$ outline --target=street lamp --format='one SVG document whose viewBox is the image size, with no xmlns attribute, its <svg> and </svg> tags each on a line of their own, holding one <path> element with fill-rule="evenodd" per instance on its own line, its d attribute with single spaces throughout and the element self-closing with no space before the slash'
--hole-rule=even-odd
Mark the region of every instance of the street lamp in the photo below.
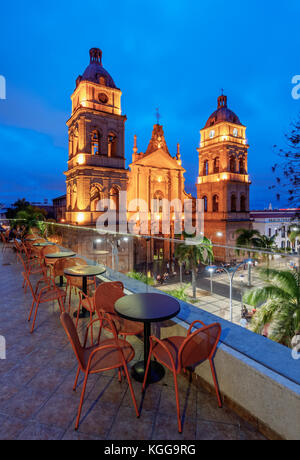
<svg viewBox="0 0 300 460">
<path fill-rule="evenodd" d="M 230 320 L 232 323 L 233 310 L 232 299 L 232 295 L 233 279 L 236 273 L 241 266 L 247 264 L 249 265 L 249 267 L 253 264 L 253 260 L 251 259 L 246 259 L 235 267 L 235 269 L 230 272 L 227 268 L 223 267 L 219 267 L 226 272 L 229 278 L 230 298 Z M 218 267 L 214 266 L 210 266 L 206 267 L 206 269 L 211 274 L 211 278 L 212 278 L 212 274 L 215 272 Z"/>
<path fill-rule="evenodd" d="M 212 276 L 214 272 L 215 272 L 218 267 L 213 265 L 209 266 L 207 266 L 206 269 L 210 274 L 210 285 L 211 293 L 213 293 Z"/>
</svg>

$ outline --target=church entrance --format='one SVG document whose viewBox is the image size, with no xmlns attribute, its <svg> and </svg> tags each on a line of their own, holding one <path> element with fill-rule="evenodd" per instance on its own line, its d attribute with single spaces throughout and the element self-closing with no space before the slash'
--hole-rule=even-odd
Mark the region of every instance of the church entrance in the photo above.
<svg viewBox="0 0 300 460">
<path fill-rule="evenodd" d="M 164 258 L 164 241 L 162 240 L 154 239 L 153 252 L 153 260 L 156 261 L 163 260 Z"/>
</svg>

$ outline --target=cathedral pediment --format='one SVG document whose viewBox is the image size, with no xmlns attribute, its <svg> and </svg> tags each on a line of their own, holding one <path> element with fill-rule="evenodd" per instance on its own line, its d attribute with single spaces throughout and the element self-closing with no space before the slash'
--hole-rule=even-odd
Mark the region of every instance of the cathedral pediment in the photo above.
<svg viewBox="0 0 300 460">
<path fill-rule="evenodd" d="M 136 165 L 166 169 L 171 169 L 185 171 L 183 167 L 181 166 L 176 158 L 172 158 L 169 153 L 164 150 L 160 148 L 147 154 L 140 154 L 140 158 L 133 162 L 131 166 Z"/>
</svg>

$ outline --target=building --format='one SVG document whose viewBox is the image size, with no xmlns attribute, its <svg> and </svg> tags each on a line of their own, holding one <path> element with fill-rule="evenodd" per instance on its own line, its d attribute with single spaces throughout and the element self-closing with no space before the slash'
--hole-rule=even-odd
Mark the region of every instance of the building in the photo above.
<svg viewBox="0 0 300 460">
<path fill-rule="evenodd" d="M 100 200 L 107 199 L 112 199 L 114 206 L 118 208 L 119 191 L 127 191 L 128 172 L 125 168 L 124 136 L 126 116 L 121 113 L 121 91 L 116 86 L 112 78 L 102 65 L 102 51 L 94 47 L 90 51 L 90 63 L 82 75 L 76 79 L 76 88 L 71 96 L 72 104 L 72 114 L 67 123 L 69 136 L 69 152 L 68 169 L 65 173 L 67 193 L 66 206 L 66 220 L 73 224 L 93 225 L 102 212 L 97 205 Z"/>
<path fill-rule="evenodd" d="M 300 251 L 300 238 L 296 239 L 295 243 L 291 243 L 288 237 L 289 231 L 294 226 L 300 229 L 300 208 L 284 209 L 273 209 L 270 204 L 270 208 L 265 210 L 251 211 L 250 216 L 253 222 L 253 228 L 259 231 L 260 233 L 269 237 L 276 235 L 275 244 L 279 249 L 291 249 L 295 251 Z"/>
<path fill-rule="evenodd" d="M 240 121 L 236 114 L 227 107 L 227 98 L 224 94 L 218 98 L 217 109 L 208 119 L 204 127 L 201 131 L 201 141 L 198 149 L 199 159 L 199 174 L 197 184 L 197 198 L 204 200 L 204 234 L 216 244 L 234 246 L 236 239 L 236 230 L 243 228 L 251 228 L 251 223 L 249 211 L 249 192 L 250 182 L 248 171 L 247 159 L 249 146 L 246 137 L 246 128 Z M 237 257 L 232 249 L 216 248 L 215 255 L 218 260 L 227 260 Z"/>
<path fill-rule="evenodd" d="M 151 260 L 156 260 L 163 259 L 170 260 L 174 252 L 174 247 L 167 239 L 174 236 L 175 231 L 174 226 L 174 209 L 184 209 L 184 201 L 188 199 L 192 200 L 192 196 L 186 193 L 184 187 L 184 174 L 185 170 L 182 166 L 179 143 L 177 146 L 177 153 L 174 157 L 170 153 L 165 140 L 163 127 L 157 123 L 154 125 L 152 135 L 148 146 L 145 152 L 138 152 L 137 143 L 137 136 L 134 137 L 134 143 L 132 159 L 130 166 L 129 178 L 127 194 L 128 204 L 129 215 L 134 214 L 138 211 L 142 212 L 140 200 L 145 204 L 144 212 L 149 223 L 145 233 L 155 233 L 159 238 L 151 239 L 149 250 Z M 164 228 L 163 213 L 163 204 L 165 199 L 170 205 L 170 225 Z M 145 253 L 139 248 L 136 252 L 135 260 L 137 264 L 141 261 L 145 259 Z M 155 231 L 150 225 L 151 217 L 153 222 L 157 223 Z M 131 207 L 130 203 L 133 204 L 136 199 L 136 205 Z M 183 229 L 181 226 L 180 234 Z"/>
<path fill-rule="evenodd" d="M 72 104 L 72 114 L 67 123 L 69 136 L 69 150 L 68 169 L 65 173 L 66 177 L 66 222 L 79 225 L 93 226 L 107 208 L 102 200 L 108 200 L 110 209 L 118 211 L 120 204 L 120 192 L 127 192 L 126 215 L 127 219 L 136 214 L 136 221 L 141 212 L 139 199 L 146 203 L 144 211 L 150 220 L 155 213 L 159 230 L 154 233 L 160 237 L 151 242 L 148 249 L 139 247 L 136 253 L 136 262 L 149 256 L 150 260 L 163 258 L 171 259 L 174 247 L 165 239 L 174 236 L 174 223 L 167 232 L 163 224 L 161 214 L 163 200 L 178 201 L 183 205 L 184 199 L 190 199 L 195 210 L 195 200 L 184 191 L 184 169 L 182 165 L 179 146 L 175 155 L 171 155 L 166 143 L 163 128 L 158 122 L 154 125 L 151 139 L 145 152 L 138 152 L 136 135 L 134 141 L 132 161 L 129 169 L 125 169 L 125 156 L 124 141 L 126 116 L 122 114 L 121 103 L 121 91 L 102 64 L 102 51 L 93 47 L 90 51 L 90 62 L 83 74 L 76 79 L 76 88 L 71 96 Z M 249 213 L 249 188 L 250 182 L 247 170 L 247 158 L 248 146 L 246 138 L 246 129 L 235 114 L 227 108 L 227 97 L 223 95 L 218 98 L 218 108 L 209 118 L 205 126 L 201 131 L 201 143 L 199 149 L 199 173 L 197 185 L 197 197 L 204 200 L 205 216 L 205 235 L 217 244 L 234 246 L 236 237 L 235 232 L 242 227 L 251 228 Z M 218 248 L 216 252 L 217 258 L 221 260 L 235 257 L 234 251 Z M 133 200 L 137 200 L 136 204 L 132 207 Z"/>
<path fill-rule="evenodd" d="M 53 203 L 54 217 L 57 222 L 65 222 L 66 216 L 66 195 L 63 195 L 53 199 Z"/>
<path fill-rule="evenodd" d="M 171 201 L 176 199 L 183 203 L 184 199 L 192 197 L 184 192 L 184 170 L 181 164 L 179 145 L 176 155 L 171 156 L 166 143 L 162 126 L 156 123 L 146 153 L 138 152 L 135 139 L 132 162 L 129 170 L 125 168 L 125 156 L 124 141 L 126 116 L 121 113 L 121 91 L 116 86 L 113 79 L 103 67 L 101 50 L 93 47 L 90 51 L 90 63 L 82 75 L 77 78 L 75 90 L 71 96 L 72 104 L 72 114 L 67 123 L 69 136 L 69 150 L 68 169 L 65 173 L 66 177 L 66 222 L 88 226 L 96 224 L 97 219 L 105 210 L 105 206 L 99 206 L 102 200 L 110 200 L 110 209 L 119 211 L 120 191 L 127 193 L 127 208 L 132 200 L 145 200 L 147 208 L 146 212 L 150 214 L 154 212 L 161 214 L 161 203 L 164 198 Z M 151 258 L 170 258 L 172 250 L 168 242 L 157 240 L 150 248 Z M 140 247 L 136 254 L 140 261 L 145 260 L 146 254 Z M 172 228 L 166 235 L 159 229 L 160 236 L 171 236 Z M 132 213 L 138 211 L 139 204 Z"/>
</svg>

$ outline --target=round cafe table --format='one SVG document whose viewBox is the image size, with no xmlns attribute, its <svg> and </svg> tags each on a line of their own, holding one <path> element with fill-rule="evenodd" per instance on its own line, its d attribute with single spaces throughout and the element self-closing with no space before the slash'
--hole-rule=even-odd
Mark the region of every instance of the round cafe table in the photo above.
<svg viewBox="0 0 300 460">
<path fill-rule="evenodd" d="M 82 277 L 82 292 L 87 295 L 87 278 L 90 276 L 96 276 L 102 274 L 106 271 L 105 267 L 101 265 L 77 265 L 72 267 L 64 269 L 64 274 L 68 276 Z M 91 315 L 83 306 L 82 311 L 79 315 L 79 318 L 84 318 Z M 77 312 L 75 312 L 73 317 L 77 317 Z"/>
<path fill-rule="evenodd" d="M 135 380 L 143 383 L 147 363 L 150 349 L 150 335 L 152 322 L 161 322 L 175 317 L 180 311 L 180 304 L 176 299 L 166 295 L 154 293 L 143 293 L 141 294 L 127 295 L 117 300 L 114 307 L 117 314 L 121 317 L 125 319 L 144 323 L 144 360 L 137 363 L 132 369 L 132 375 Z M 154 383 L 162 379 L 165 372 L 162 365 L 155 361 L 151 361 L 150 367 L 148 375 L 147 383 Z"/>
<path fill-rule="evenodd" d="M 33 246 L 36 247 L 44 247 L 54 245 L 57 243 L 49 242 L 43 242 L 41 243 L 34 243 Z"/>
<path fill-rule="evenodd" d="M 66 251 L 64 252 L 59 252 L 46 254 L 45 257 L 48 259 L 60 259 L 64 258 L 73 257 L 77 254 L 76 253 L 72 251 Z M 64 285 L 63 284 L 63 276 L 60 276 L 60 286 Z"/>
</svg>

